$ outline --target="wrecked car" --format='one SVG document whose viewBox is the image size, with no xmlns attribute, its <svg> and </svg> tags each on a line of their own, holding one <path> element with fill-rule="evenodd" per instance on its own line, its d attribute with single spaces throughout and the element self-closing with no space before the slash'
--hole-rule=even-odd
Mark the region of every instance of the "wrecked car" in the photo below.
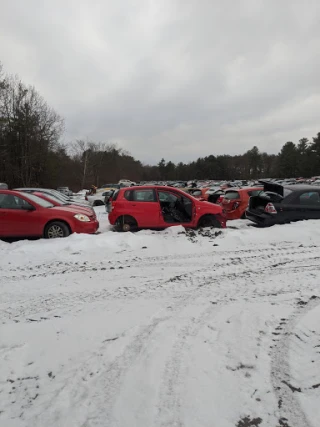
<svg viewBox="0 0 320 427">
<path fill-rule="evenodd" d="M 308 185 L 299 185 L 290 186 L 267 182 L 260 181 L 264 186 L 264 191 L 250 198 L 249 204 L 246 213 L 246 218 L 261 226 L 270 226 L 276 224 L 283 224 L 301 220 L 316 219 L 320 219 L 320 186 Z"/>
<path fill-rule="evenodd" d="M 171 226 L 180 225 L 190 228 L 207 227 L 226 228 L 226 218 L 221 206 L 216 205 L 203 201 L 197 199 L 180 190 L 163 186 L 141 186 L 128 189 L 124 188 L 114 192 L 107 205 L 107 210 L 109 214 L 109 222 L 119 231 L 130 231 L 144 228 L 163 229 Z"/>
<path fill-rule="evenodd" d="M 262 185 L 261 187 L 257 187 L 235 188 L 226 190 L 224 197 L 222 201 L 222 207 L 226 210 L 227 220 L 243 219 L 245 218 L 246 210 L 248 206 L 249 198 L 260 193 L 263 189 Z"/>
</svg>

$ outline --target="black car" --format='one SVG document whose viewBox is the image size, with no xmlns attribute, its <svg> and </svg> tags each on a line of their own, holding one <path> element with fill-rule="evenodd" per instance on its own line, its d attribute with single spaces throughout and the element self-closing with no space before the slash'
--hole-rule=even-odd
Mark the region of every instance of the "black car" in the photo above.
<svg viewBox="0 0 320 427">
<path fill-rule="evenodd" d="M 261 226 L 270 226 L 276 224 L 290 223 L 291 221 L 295 221 L 311 219 L 320 219 L 320 187 L 309 185 L 304 185 L 284 186 L 275 183 L 260 181 L 264 186 L 264 190 L 258 195 L 250 198 L 248 207 L 246 213 L 246 218 Z"/>
</svg>

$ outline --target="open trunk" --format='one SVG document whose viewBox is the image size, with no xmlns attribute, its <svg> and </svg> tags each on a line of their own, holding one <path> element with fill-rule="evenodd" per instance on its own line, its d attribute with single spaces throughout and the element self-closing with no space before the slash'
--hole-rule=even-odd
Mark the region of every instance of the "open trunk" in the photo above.
<svg viewBox="0 0 320 427">
<path fill-rule="evenodd" d="M 283 199 L 282 195 L 278 192 L 276 192 L 266 191 L 257 196 L 252 196 L 249 201 L 249 203 L 248 210 L 254 213 L 260 213 L 265 212 L 265 210 L 266 206 L 270 203 L 280 203 Z"/>
</svg>

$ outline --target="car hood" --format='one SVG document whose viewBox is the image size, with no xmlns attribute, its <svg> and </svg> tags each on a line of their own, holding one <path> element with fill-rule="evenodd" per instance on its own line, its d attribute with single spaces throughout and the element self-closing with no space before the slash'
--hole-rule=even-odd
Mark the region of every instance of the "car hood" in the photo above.
<svg viewBox="0 0 320 427">
<path fill-rule="evenodd" d="M 77 213 L 82 213 L 86 215 L 91 216 L 95 214 L 94 210 L 89 207 L 85 207 L 79 206 L 72 204 L 68 205 L 63 205 L 59 206 L 59 207 L 70 210 L 71 211 L 77 211 Z"/>
<path fill-rule="evenodd" d="M 95 217 L 95 213 L 91 209 L 85 208 L 81 208 L 77 206 L 71 205 L 67 206 L 57 206 L 50 208 L 53 210 L 59 212 L 63 212 L 73 214 L 82 214 L 92 218 Z"/>
</svg>

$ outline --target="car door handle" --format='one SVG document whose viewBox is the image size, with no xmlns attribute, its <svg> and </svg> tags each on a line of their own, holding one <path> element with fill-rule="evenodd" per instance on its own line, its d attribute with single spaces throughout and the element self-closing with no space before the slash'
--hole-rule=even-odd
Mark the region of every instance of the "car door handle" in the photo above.
<svg viewBox="0 0 320 427">
<path fill-rule="evenodd" d="M 136 206 L 136 204 L 132 204 L 131 206 Z"/>
<path fill-rule="evenodd" d="M 3 216 L 7 214 L 6 212 L 0 212 L 0 216 Z"/>
</svg>

